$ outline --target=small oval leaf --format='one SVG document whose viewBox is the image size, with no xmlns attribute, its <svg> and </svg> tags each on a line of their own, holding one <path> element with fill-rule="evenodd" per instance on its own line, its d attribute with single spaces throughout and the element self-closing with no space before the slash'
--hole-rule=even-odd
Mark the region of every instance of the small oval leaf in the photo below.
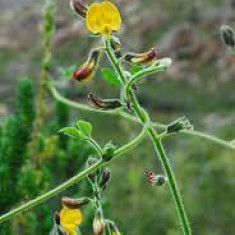
<svg viewBox="0 0 235 235">
<path fill-rule="evenodd" d="M 77 127 L 78 129 L 84 136 L 89 137 L 91 136 L 92 131 L 92 127 L 91 123 L 84 121 L 81 120 L 77 122 Z"/>
<path fill-rule="evenodd" d="M 120 86 L 121 84 L 121 82 L 116 73 L 112 69 L 107 67 L 108 68 L 104 68 L 101 70 L 102 76 L 102 78 L 107 82 L 113 85 Z"/>
</svg>

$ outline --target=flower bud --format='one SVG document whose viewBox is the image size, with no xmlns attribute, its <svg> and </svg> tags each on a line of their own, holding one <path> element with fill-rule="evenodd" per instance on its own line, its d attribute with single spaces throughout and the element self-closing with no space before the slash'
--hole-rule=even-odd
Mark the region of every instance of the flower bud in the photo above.
<svg viewBox="0 0 235 235">
<path fill-rule="evenodd" d="M 102 216 L 102 213 L 100 208 L 98 208 L 96 212 L 95 217 L 93 221 L 93 231 L 95 235 L 99 235 L 102 234 L 106 227 L 106 224 Z"/>
<path fill-rule="evenodd" d="M 88 101 L 95 107 L 99 109 L 108 110 L 110 110 L 122 107 L 122 106 L 121 102 L 117 99 L 108 100 L 104 100 L 99 97 L 95 96 L 94 94 L 90 93 L 88 96 Z"/>
<path fill-rule="evenodd" d="M 147 180 L 151 185 L 156 186 L 162 186 L 167 182 L 167 178 L 163 175 L 156 175 L 155 173 L 151 172 L 146 172 Z"/>
<path fill-rule="evenodd" d="M 73 75 L 73 79 L 77 80 L 78 81 L 86 81 L 91 79 L 95 73 L 99 62 L 100 54 L 100 50 L 92 50 L 89 56 L 87 61 L 79 68 L 74 71 Z"/>
<path fill-rule="evenodd" d="M 87 17 L 86 16 L 86 15 L 88 8 L 83 2 L 82 0 L 70 0 L 70 6 L 73 11 L 79 16 L 83 18 Z"/>
<path fill-rule="evenodd" d="M 103 152 L 102 159 L 105 161 L 110 161 L 114 155 L 116 148 L 111 142 L 109 143 L 104 147 Z"/>
<path fill-rule="evenodd" d="M 101 180 L 99 184 L 99 185 L 102 190 L 105 190 L 108 182 L 110 181 L 111 177 L 111 172 L 109 170 L 105 169 L 104 170 L 102 173 Z"/>
<path fill-rule="evenodd" d="M 166 131 L 168 134 L 182 131 L 183 130 L 193 130 L 193 126 L 190 124 L 189 120 L 185 117 L 180 117 L 180 118 L 174 121 L 167 126 Z"/>
<path fill-rule="evenodd" d="M 76 209 L 80 208 L 85 205 L 87 205 L 90 201 L 87 197 L 79 198 L 80 199 L 75 199 L 67 197 L 63 197 L 61 200 L 62 204 L 63 205 L 69 208 L 70 209 Z"/>
<path fill-rule="evenodd" d="M 158 54 L 156 48 L 153 48 L 148 51 L 144 53 L 127 53 L 124 57 L 124 61 L 135 64 L 139 65 L 143 65 L 150 64 L 154 62 L 158 59 Z"/>
<path fill-rule="evenodd" d="M 224 44 L 228 47 L 235 47 L 235 33 L 232 27 L 231 27 L 227 25 L 222 25 L 220 28 L 221 39 Z"/>
<path fill-rule="evenodd" d="M 110 40 L 111 47 L 113 50 L 117 58 L 120 58 L 121 56 L 121 44 L 120 40 L 117 36 L 113 35 L 112 36 Z"/>
</svg>

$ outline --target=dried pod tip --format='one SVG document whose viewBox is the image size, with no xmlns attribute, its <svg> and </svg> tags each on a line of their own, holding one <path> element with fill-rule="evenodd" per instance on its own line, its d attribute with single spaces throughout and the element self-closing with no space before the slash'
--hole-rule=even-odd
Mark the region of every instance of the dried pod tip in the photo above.
<svg viewBox="0 0 235 235">
<path fill-rule="evenodd" d="M 103 233 L 106 227 L 106 222 L 104 220 L 102 216 L 102 213 L 100 209 L 98 208 L 96 212 L 95 217 L 93 221 L 93 231 L 95 235 L 99 235 Z"/>
<path fill-rule="evenodd" d="M 83 18 L 85 18 L 87 13 L 88 7 L 84 4 L 82 0 L 70 0 L 70 6 L 73 11 L 79 16 Z"/>
<path fill-rule="evenodd" d="M 151 185 L 156 186 L 162 186 L 167 182 L 167 178 L 163 175 L 156 175 L 155 173 L 151 172 L 146 172 L 147 180 Z"/>
<path fill-rule="evenodd" d="M 95 94 L 90 93 L 88 96 L 88 100 L 94 107 L 105 110 L 110 110 L 122 107 L 122 105 L 120 101 L 116 99 L 108 100 L 103 100 L 103 99 L 99 97 L 94 95 Z"/>
<path fill-rule="evenodd" d="M 152 182 L 155 176 L 156 175 L 152 172 L 146 172 L 147 181 L 150 183 Z"/>
<path fill-rule="evenodd" d="M 63 205 L 69 208 L 70 209 L 76 209 L 80 208 L 85 205 L 86 205 L 90 202 L 89 198 L 85 197 L 77 199 L 73 199 L 68 197 L 63 197 L 61 201 L 62 201 L 62 205 Z"/>
<path fill-rule="evenodd" d="M 100 50 L 92 50 L 86 62 L 80 67 L 75 70 L 73 74 L 73 79 L 79 81 L 87 81 L 91 79 L 95 73 L 99 62 L 100 54 Z"/>
<path fill-rule="evenodd" d="M 222 25 L 220 28 L 220 33 L 222 42 L 226 45 L 224 46 L 231 47 L 235 47 L 235 32 L 233 28 L 227 25 Z"/>
<path fill-rule="evenodd" d="M 179 132 L 183 130 L 193 130 L 193 127 L 189 121 L 186 117 L 180 117 L 180 118 L 174 121 L 167 126 L 166 131 L 168 134 L 173 133 Z"/>
</svg>

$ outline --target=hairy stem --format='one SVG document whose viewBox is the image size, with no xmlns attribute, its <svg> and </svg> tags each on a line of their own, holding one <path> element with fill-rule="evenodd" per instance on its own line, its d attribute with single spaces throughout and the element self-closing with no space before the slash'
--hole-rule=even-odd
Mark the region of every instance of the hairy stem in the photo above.
<svg viewBox="0 0 235 235">
<path fill-rule="evenodd" d="M 103 167 L 109 164 L 111 162 L 106 162 L 102 160 L 101 160 L 96 163 L 88 168 L 79 173 L 75 176 L 71 178 L 70 179 L 59 186 L 36 198 L 18 207 L 1 216 L 0 217 L 0 224 L 9 220 L 24 212 L 25 212 L 41 204 L 46 201 L 62 192 L 68 188 L 79 182 L 86 177 L 91 173 L 102 167 Z M 114 159 L 117 157 L 125 154 L 131 150 L 135 147 L 142 141 L 146 134 L 146 130 L 144 129 L 143 129 L 136 138 L 131 141 L 125 145 L 116 150 L 114 154 Z"/>
<path fill-rule="evenodd" d="M 143 126 L 147 125 L 147 131 L 153 143 L 155 149 L 159 157 L 165 172 L 168 178 L 169 185 L 173 199 L 174 199 L 175 204 L 183 230 L 184 235 L 190 235 L 192 234 L 187 215 L 178 188 L 175 177 L 161 141 L 156 132 L 153 125 L 149 121 L 149 117 L 147 113 L 140 105 L 131 87 L 130 87 L 128 93 L 136 115 L 138 117 L 139 121 Z M 111 63 L 113 66 L 124 86 L 128 82 L 120 65 L 117 60 L 111 48 L 109 40 L 106 40 L 106 51 Z"/>
<path fill-rule="evenodd" d="M 61 95 L 51 83 L 49 87 L 49 88 L 53 97 L 60 102 L 66 104 L 71 107 L 82 110 L 90 112 L 94 112 L 107 114 L 115 116 L 120 116 L 130 121 L 135 122 L 139 122 L 137 118 L 125 112 L 118 110 L 112 111 L 114 110 L 106 111 L 105 111 L 98 109 L 93 108 L 83 104 L 79 103 L 76 102 L 66 98 Z M 201 132 L 193 130 L 194 131 L 184 130 L 179 133 L 181 133 L 187 135 L 198 137 L 219 145 L 222 146 L 231 150 L 235 150 L 235 145 L 227 141 L 211 135 Z M 167 127 L 164 124 L 156 122 L 152 122 L 152 125 L 156 128 L 164 130 Z"/>
<path fill-rule="evenodd" d="M 102 157 L 103 153 L 102 154 L 102 149 L 101 148 L 98 144 L 93 138 L 91 138 L 87 139 L 87 140 L 96 151 L 98 153 L 99 157 Z"/>
</svg>

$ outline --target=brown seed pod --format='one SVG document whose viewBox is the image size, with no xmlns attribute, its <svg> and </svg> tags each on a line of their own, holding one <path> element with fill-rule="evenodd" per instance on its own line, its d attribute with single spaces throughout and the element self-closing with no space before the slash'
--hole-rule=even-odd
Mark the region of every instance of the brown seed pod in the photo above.
<svg viewBox="0 0 235 235">
<path fill-rule="evenodd" d="M 103 100 L 103 99 L 99 97 L 94 95 L 95 94 L 90 93 L 88 96 L 88 100 L 94 107 L 105 110 L 109 110 L 118 108 L 122 107 L 122 105 L 120 101 L 116 99 L 110 100 Z"/>
<path fill-rule="evenodd" d="M 75 199 L 68 197 L 64 197 L 61 199 L 62 205 L 63 205 L 71 209 L 76 209 L 80 208 L 85 205 L 87 205 L 90 201 L 87 197 L 79 198 L 80 199 Z"/>
<path fill-rule="evenodd" d="M 128 62 L 133 64 L 142 65 L 150 64 L 154 62 L 158 59 L 158 54 L 156 48 L 153 48 L 148 51 L 143 53 L 127 53 L 124 57 L 124 61 Z"/>
<path fill-rule="evenodd" d="M 70 6 L 73 11 L 79 16 L 83 18 L 85 18 L 87 13 L 88 7 L 84 4 L 82 0 L 70 0 Z"/>
<path fill-rule="evenodd" d="M 77 81 L 87 81 L 91 79 L 95 73 L 99 62 L 100 54 L 100 50 L 92 50 L 86 62 L 80 67 L 74 71 L 73 75 L 73 79 Z"/>
</svg>

